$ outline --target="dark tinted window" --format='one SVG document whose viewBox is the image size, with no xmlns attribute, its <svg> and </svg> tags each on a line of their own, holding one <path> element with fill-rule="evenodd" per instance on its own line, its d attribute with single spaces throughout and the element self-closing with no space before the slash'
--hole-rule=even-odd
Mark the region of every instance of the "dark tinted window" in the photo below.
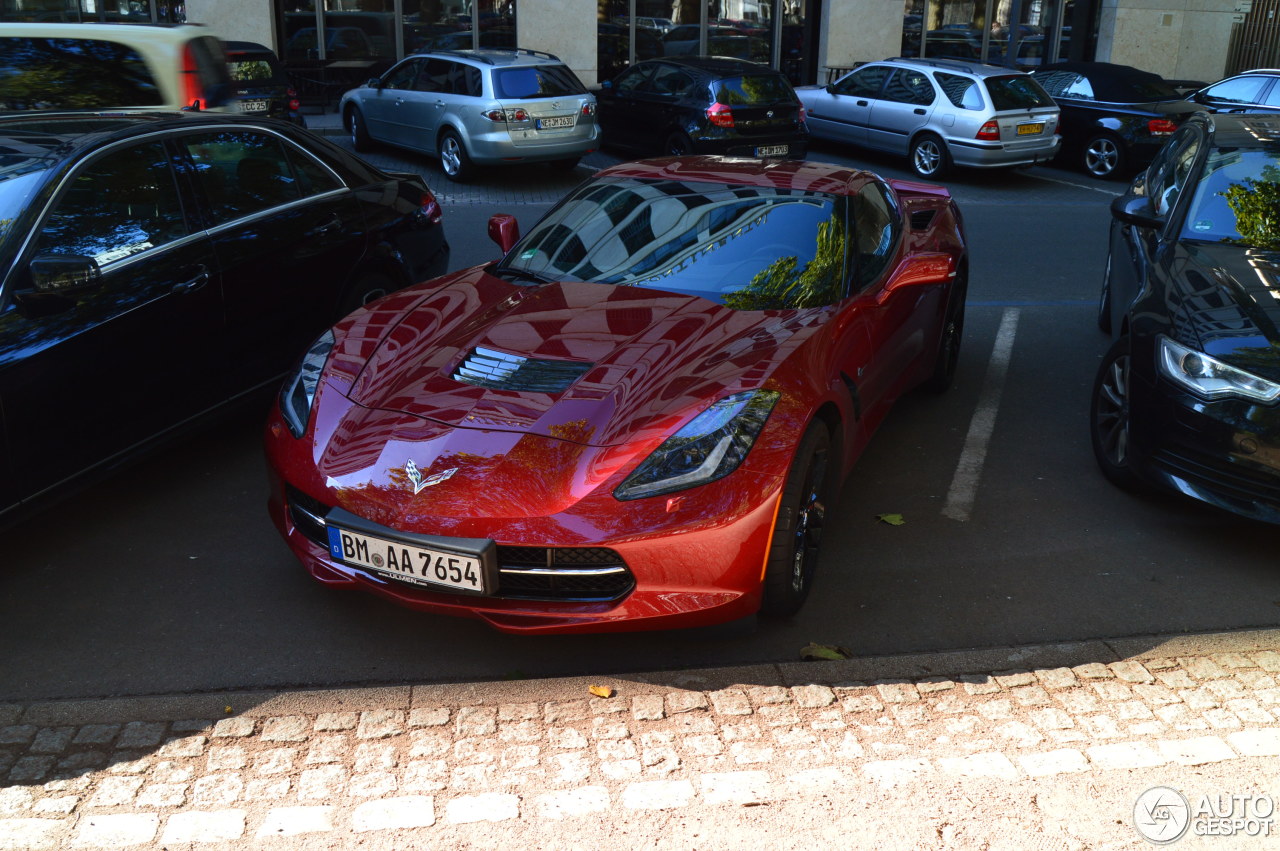
<svg viewBox="0 0 1280 851">
<path fill-rule="evenodd" d="M 878 96 L 885 78 L 891 69 L 886 66 L 871 66 L 857 70 L 834 83 L 833 90 L 836 94 L 855 96 L 874 97 Z"/>
<path fill-rule="evenodd" d="M 142 57 L 130 47 L 116 42 L 83 38 L 34 38 L 0 37 L 0 110 L 87 109 L 110 107 L 154 106 L 163 104 L 162 93 Z"/>
<path fill-rule="evenodd" d="M 985 84 L 994 106 L 997 111 L 1053 106 L 1053 100 L 1029 75 L 1023 74 L 1014 76 L 1005 76 L 986 78 Z"/>
<path fill-rule="evenodd" d="M 1047 71 L 1035 73 L 1035 78 L 1048 94 L 1056 98 L 1061 97 L 1085 100 L 1094 100 L 1093 88 L 1088 79 L 1077 73 L 1068 71 Z"/>
<path fill-rule="evenodd" d="M 1218 241 L 1271 251 L 1280 250 L 1280 152 L 1260 149 L 1211 150 L 1202 175 L 1196 186 L 1182 235 L 1184 239 Z"/>
<path fill-rule="evenodd" d="M 646 90 L 646 83 L 654 68 L 650 65 L 643 65 L 630 69 L 617 77 L 613 87 L 618 93 L 626 93 Z"/>
<path fill-rule="evenodd" d="M 1262 75 L 1249 75 L 1226 80 L 1209 87 L 1206 91 L 1207 95 L 1214 100 L 1222 102 L 1245 104 L 1258 103 L 1263 89 L 1270 82 L 1270 78 Z"/>
<path fill-rule="evenodd" d="M 671 65 L 662 64 L 658 66 L 651 80 L 645 87 L 645 91 L 682 97 L 691 93 L 694 86 L 694 81 L 691 75 L 682 69 Z"/>
<path fill-rule="evenodd" d="M 939 72 L 935 74 L 935 79 L 944 94 L 952 104 L 958 108 L 973 110 L 980 110 L 984 108 L 984 103 L 980 89 L 976 81 L 972 78 Z"/>
<path fill-rule="evenodd" d="M 584 94 L 586 90 L 578 79 L 567 67 L 560 65 L 541 65 L 540 66 L 514 67 L 495 70 L 493 76 L 496 96 L 503 99 L 545 97 L 553 97 Z"/>
<path fill-rule="evenodd" d="M 795 309 L 830 304 L 842 297 L 848 232 L 844 199 L 813 191 L 731 186 L 693 182 L 621 180 L 584 184 L 536 225 L 509 254 L 510 265 L 558 279 L 641 287 L 699 296 L 738 310 Z"/>
<path fill-rule="evenodd" d="M 789 82 L 782 75 L 766 75 L 762 74 L 721 79 L 712 83 L 716 102 L 728 105 L 767 105 L 783 102 L 792 103 L 798 100 Z"/>
<path fill-rule="evenodd" d="M 102 266 L 170 242 L 188 233 L 168 156 L 162 143 L 153 142 L 116 151 L 100 157 L 75 173 L 41 229 L 36 252 L 90 256 Z"/>
<path fill-rule="evenodd" d="M 887 189 L 878 183 L 873 182 L 864 187 L 853 200 L 852 205 L 854 224 L 855 243 L 858 260 L 857 273 L 860 288 L 865 288 L 879 279 L 893 255 L 901 228 L 901 216 L 895 202 Z"/>
<path fill-rule="evenodd" d="M 212 209 L 215 225 L 296 200 L 301 197 L 301 189 L 279 140 L 266 134 L 244 131 L 225 131 L 189 135 L 182 138 L 195 166 L 195 172 Z"/>
<path fill-rule="evenodd" d="M 382 80 L 383 86 L 388 89 L 405 90 L 414 88 L 424 64 L 423 60 L 409 59 L 389 71 Z"/>
<path fill-rule="evenodd" d="M 935 98 L 935 93 L 931 83 L 923 72 L 912 69 L 897 69 L 890 78 L 886 85 L 882 95 L 883 99 L 901 103 L 924 105 L 932 103 Z"/>
</svg>

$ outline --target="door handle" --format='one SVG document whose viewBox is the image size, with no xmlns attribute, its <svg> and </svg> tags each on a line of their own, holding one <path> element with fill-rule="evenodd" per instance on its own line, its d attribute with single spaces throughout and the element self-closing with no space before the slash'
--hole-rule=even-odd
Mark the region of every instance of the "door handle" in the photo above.
<svg viewBox="0 0 1280 851">
<path fill-rule="evenodd" d="M 864 107 L 868 105 L 868 101 L 864 100 L 860 100 L 856 102 L 859 107 Z"/>
<path fill-rule="evenodd" d="M 197 267 L 199 271 L 194 277 L 186 281 L 174 284 L 171 291 L 176 294 L 185 294 L 193 292 L 203 287 L 209 280 L 209 273 L 207 267 L 201 265 Z"/>
<path fill-rule="evenodd" d="M 914 114 L 918 115 L 922 115 L 926 114 L 926 110 L 922 108 L 917 108 L 913 110 Z"/>
<path fill-rule="evenodd" d="M 342 224 L 341 220 L 336 213 L 330 216 L 329 220 L 322 224 L 305 232 L 305 237 L 313 237 L 325 235 L 333 233 L 337 231 L 341 228 Z"/>
</svg>

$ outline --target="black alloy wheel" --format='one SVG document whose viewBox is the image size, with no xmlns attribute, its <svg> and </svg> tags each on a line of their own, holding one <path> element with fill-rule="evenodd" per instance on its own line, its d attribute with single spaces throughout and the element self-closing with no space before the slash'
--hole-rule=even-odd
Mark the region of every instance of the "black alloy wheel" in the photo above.
<svg viewBox="0 0 1280 851">
<path fill-rule="evenodd" d="M 1113 343 L 1104 356 L 1094 383 L 1090 415 L 1092 448 L 1099 467 L 1108 480 L 1119 487 L 1131 490 L 1140 487 L 1140 480 L 1130 467 L 1131 449 L 1131 373 L 1131 345 L 1129 337 L 1122 337 Z"/>
<path fill-rule="evenodd" d="M 832 468 L 831 435 L 822 421 L 813 421 L 801 441 L 785 483 L 766 564 L 761 613 L 768 616 L 785 617 L 795 614 L 803 605 L 811 589 L 825 527 L 830 523 L 835 496 L 836 471 Z"/>
<path fill-rule="evenodd" d="M 1111 179 L 1119 177 L 1125 164 L 1125 154 L 1121 140 L 1112 134 L 1105 133 L 1093 136 L 1087 141 L 1082 150 L 1082 165 L 1087 172 L 1096 177 L 1103 179 Z"/>
<path fill-rule="evenodd" d="M 353 148 L 358 152 L 369 152 L 374 146 L 372 137 L 368 134 L 361 111 L 353 106 L 348 109 L 346 118 Z"/>
<path fill-rule="evenodd" d="M 954 281 L 943 326 L 939 349 L 932 374 L 926 381 L 924 386 L 929 392 L 940 393 L 945 392 L 952 384 L 958 362 L 963 335 L 967 292 L 967 282 L 964 271 L 959 271 Z"/>
</svg>

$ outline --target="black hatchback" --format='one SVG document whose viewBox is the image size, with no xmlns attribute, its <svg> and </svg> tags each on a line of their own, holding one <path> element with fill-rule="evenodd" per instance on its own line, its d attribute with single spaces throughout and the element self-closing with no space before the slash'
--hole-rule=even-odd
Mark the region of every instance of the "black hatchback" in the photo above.
<svg viewBox="0 0 1280 851">
<path fill-rule="evenodd" d="M 253 390 L 270 393 L 316 335 L 372 298 L 445 272 L 449 256 L 438 202 L 418 176 L 383 173 L 317 135 L 279 121 L 203 112 L 28 114 L 0 117 L 0 332 L 0 522 L 47 494 L 63 492 Z"/>
<path fill-rule="evenodd" d="M 638 62 L 609 82 L 597 93 L 598 119 L 606 144 L 648 155 L 715 154 L 746 157 L 803 159 L 807 151 L 808 137 L 805 110 L 789 81 L 778 71 L 751 61 L 720 57 L 671 57 Z"/>
<path fill-rule="evenodd" d="M 1280 125 L 1273 116 L 1195 113 L 1177 130 L 1146 171 L 1112 205 L 1110 244 L 1098 323 L 1115 336 L 1095 379 L 1091 419 L 1093 449 L 1104 475 L 1122 487 L 1148 482 L 1248 517 L 1280 524 Z"/>
</svg>

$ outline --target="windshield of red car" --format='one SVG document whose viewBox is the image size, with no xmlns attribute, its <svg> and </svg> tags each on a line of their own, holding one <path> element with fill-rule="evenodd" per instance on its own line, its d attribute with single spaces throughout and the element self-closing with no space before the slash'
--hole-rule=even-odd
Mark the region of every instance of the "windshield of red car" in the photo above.
<svg viewBox="0 0 1280 851">
<path fill-rule="evenodd" d="M 549 213 L 513 249 L 503 266 L 553 280 L 589 281 L 620 286 L 637 286 L 702 297 L 735 309 L 749 310 L 806 308 L 834 303 L 843 293 L 847 231 L 844 199 L 818 191 L 625 178 L 585 184 Z"/>
</svg>

